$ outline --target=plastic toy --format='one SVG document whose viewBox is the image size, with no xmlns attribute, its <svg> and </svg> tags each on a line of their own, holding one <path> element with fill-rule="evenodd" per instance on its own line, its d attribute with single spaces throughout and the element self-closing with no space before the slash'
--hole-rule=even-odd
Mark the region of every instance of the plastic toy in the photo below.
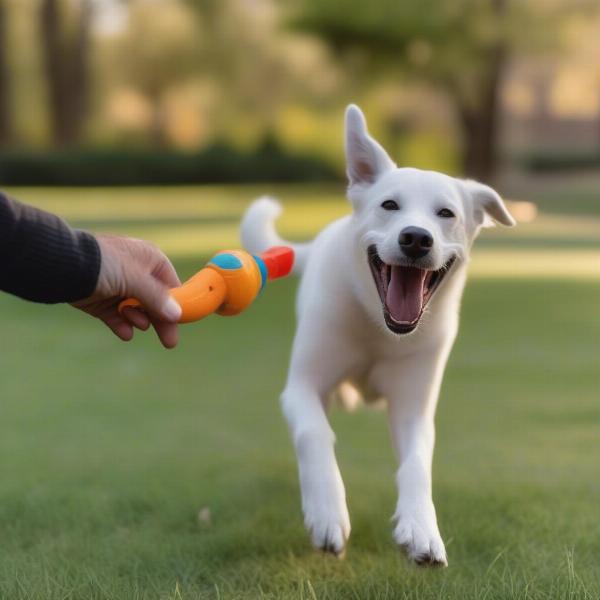
<svg viewBox="0 0 600 600">
<path fill-rule="evenodd" d="M 257 256 L 241 250 L 231 250 L 220 252 L 210 259 L 206 266 L 179 287 L 171 289 L 170 294 L 181 306 L 182 314 L 179 323 L 187 323 L 197 321 L 215 312 L 223 316 L 232 316 L 238 314 L 250 306 L 265 286 L 267 281 L 286 276 L 290 273 L 294 260 L 294 252 L 292 248 L 282 246 L 272 248 Z M 120 313 L 127 307 L 143 308 L 138 300 L 131 298 L 121 302 L 119 306 Z"/>
</svg>

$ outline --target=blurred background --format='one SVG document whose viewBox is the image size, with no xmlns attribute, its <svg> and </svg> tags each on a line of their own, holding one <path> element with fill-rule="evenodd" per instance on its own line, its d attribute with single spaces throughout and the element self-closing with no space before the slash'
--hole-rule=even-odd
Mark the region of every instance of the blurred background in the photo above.
<svg viewBox="0 0 600 600">
<path fill-rule="evenodd" d="M 343 176 L 341 113 L 350 100 L 363 105 L 373 131 L 400 163 L 461 173 L 489 181 L 508 168 L 531 173 L 600 167 L 600 50 L 598 4 L 588 0 L 472 1 L 428 0 L 413 2 L 326 0 L 0 0 L 0 180 L 5 184 L 189 183 L 240 180 L 282 180 L 329 179 Z"/>
<path fill-rule="evenodd" d="M 275 282 L 252 308 L 235 319 L 213 318 L 181 328 L 181 343 L 174 352 L 163 352 L 152 333 L 137 333 L 132 344 L 121 344 L 95 322 L 67 306 L 40 307 L 0 294 L 3 350 L 0 354 L 0 597 L 15 598 L 276 598 L 599 598 L 600 482 L 598 478 L 600 323 L 600 4 L 593 0 L 0 0 L 0 187 L 17 198 L 57 213 L 79 228 L 142 237 L 158 244 L 173 259 L 182 279 L 192 275 L 214 251 L 239 245 L 238 226 L 243 209 L 258 195 L 269 192 L 284 201 L 280 231 L 291 239 L 310 239 L 325 224 L 350 210 L 344 197 L 343 110 L 350 101 L 364 108 L 371 130 L 398 163 L 472 177 L 494 185 L 509 202 L 519 227 L 484 231 L 475 245 L 458 340 L 447 370 L 437 420 L 434 495 L 451 566 L 443 575 L 427 577 L 402 563 L 390 539 L 394 464 L 383 413 L 363 409 L 360 415 L 332 412 L 339 460 L 347 487 L 354 530 L 346 562 L 332 563 L 311 552 L 302 525 L 295 461 L 276 399 L 283 386 L 294 325 L 295 279 Z"/>
</svg>

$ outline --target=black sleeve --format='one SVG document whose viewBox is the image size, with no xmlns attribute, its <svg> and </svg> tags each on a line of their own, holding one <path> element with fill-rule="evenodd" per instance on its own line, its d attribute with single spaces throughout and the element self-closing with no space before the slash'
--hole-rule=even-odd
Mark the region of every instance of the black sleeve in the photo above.
<svg viewBox="0 0 600 600">
<path fill-rule="evenodd" d="M 7 292 L 32 301 L 46 303 L 71 302 L 82 299 L 92 294 L 96 286 L 101 262 L 101 255 L 97 241 L 91 234 L 73 229 L 57 216 L 12 200 L 0 192 L 0 290 Z"/>
</svg>

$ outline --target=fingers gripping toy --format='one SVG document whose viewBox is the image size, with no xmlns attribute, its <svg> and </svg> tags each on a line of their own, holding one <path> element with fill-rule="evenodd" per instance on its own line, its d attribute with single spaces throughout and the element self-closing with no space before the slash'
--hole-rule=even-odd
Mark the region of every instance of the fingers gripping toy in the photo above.
<svg viewBox="0 0 600 600">
<path fill-rule="evenodd" d="M 236 315 L 250 306 L 265 286 L 267 281 L 289 275 L 294 261 L 294 251 L 288 247 L 274 247 L 259 255 L 252 255 L 242 250 L 235 250 L 219 252 L 197 273 L 179 287 L 170 289 L 170 294 L 182 308 L 182 314 L 178 322 L 183 323 L 194 322 L 214 313 L 224 316 Z M 120 302 L 119 313 L 126 308 L 143 308 L 138 300 L 131 298 Z"/>
</svg>

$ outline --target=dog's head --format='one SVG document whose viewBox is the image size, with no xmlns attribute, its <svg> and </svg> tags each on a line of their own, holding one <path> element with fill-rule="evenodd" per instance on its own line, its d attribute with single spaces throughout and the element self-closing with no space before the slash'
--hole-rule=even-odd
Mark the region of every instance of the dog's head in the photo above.
<svg viewBox="0 0 600 600">
<path fill-rule="evenodd" d="M 397 168 L 386 152 L 368 133 L 364 116 L 358 107 L 350 105 L 346 113 L 346 154 L 349 183 L 348 196 L 354 208 L 353 219 L 361 248 L 369 265 L 382 306 L 386 325 L 393 333 L 402 334 L 415 330 L 429 301 L 456 269 L 457 264 L 466 260 L 471 245 L 481 227 L 497 222 L 509 226 L 515 223 L 498 194 L 488 186 L 473 181 L 457 179 L 440 173 L 409 168 Z"/>
</svg>

